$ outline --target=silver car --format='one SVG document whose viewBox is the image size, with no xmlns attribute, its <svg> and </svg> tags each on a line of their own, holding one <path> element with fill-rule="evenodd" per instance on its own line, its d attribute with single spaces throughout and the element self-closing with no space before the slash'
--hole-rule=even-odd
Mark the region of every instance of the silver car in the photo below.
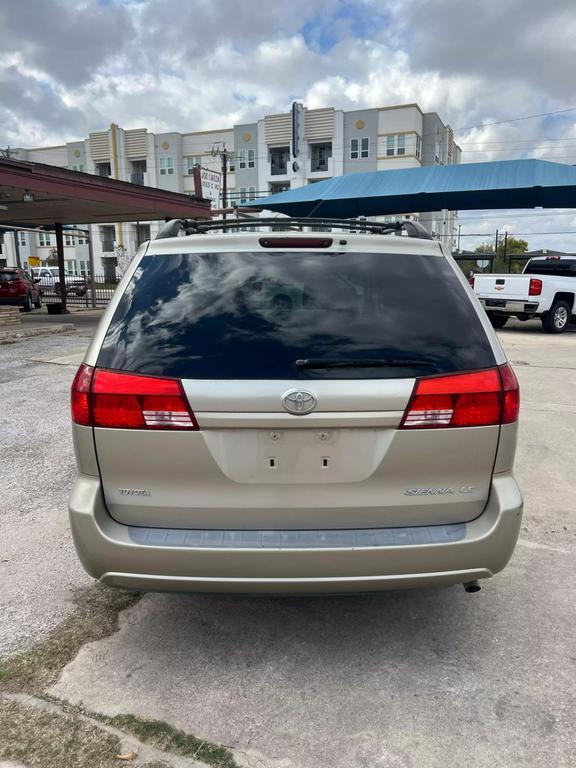
<svg viewBox="0 0 576 768">
<path fill-rule="evenodd" d="M 211 232 L 210 228 L 171 222 L 164 235 L 184 228 L 184 236 L 160 238 L 141 247 L 106 311 L 72 386 L 72 419 L 78 474 L 70 499 L 70 524 L 79 556 L 88 573 L 110 586 L 148 590 L 302 593 L 367 591 L 420 586 L 464 584 L 470 592 L 505 566 L 513 551 L 521 524 L 522 498 L 513 475 L 519 401 L 518 383 L 490 324 L 458 266 L 435 240 L 389 234 L 375 225 L 357 224 L 355 231 Z"/>
</svg>

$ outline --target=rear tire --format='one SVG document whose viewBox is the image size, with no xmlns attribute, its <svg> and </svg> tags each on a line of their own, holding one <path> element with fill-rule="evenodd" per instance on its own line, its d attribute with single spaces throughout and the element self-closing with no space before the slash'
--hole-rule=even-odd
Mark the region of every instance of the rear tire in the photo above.
<svg viewBox="0 0 576 768">
<path fill-rule="evenodd" d="M 22 308 L 24 312 L 28 312 L 32 311 L 33 305 L 32 297 L 31 294 L 28 294 L 25 299 L 22 305 Z"/>
<path fill-rule="evenodd" d="M 505 326 L 509 318 L 508 316 L 504 315 L 500 315 L 491 313 L 487 313 L 489 319 L 491 323 L 494 328 L 501 328 Z"/>
<path fill-rule="evenodd" d="M 42 296 L 40 291 L 38 294 L 37 302 L 34 302 L 34 306 L 36 309 L 40 309 L 42 306 Z"/>
<path fill-rule="evenodd" d="M 542 316 L 541 321 L 544 332 L 549 333 L 563 333 L 569 325 L 571 317 L 571 308 L 565 300 L 560 299 L 555 301 L 549 311 Z"/>
</svg>

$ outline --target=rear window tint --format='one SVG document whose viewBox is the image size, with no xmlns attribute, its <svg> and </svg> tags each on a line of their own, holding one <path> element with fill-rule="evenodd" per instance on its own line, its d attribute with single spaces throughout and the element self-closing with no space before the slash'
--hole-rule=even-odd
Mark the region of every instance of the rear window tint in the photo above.
<svg viewBox="0 0 576 768">
<path fill-rule="evenodd" d="M 21 278 L 18 273 L 11 271 L 0 271 L 0 281 L 7 282 L 15 281 Z"/>
<path fill-rule="evenodd" d="M 550 260 L 532 261 L 528 263 L 524 271 L 525 274 L 534 274 L 551 275 L 571 277 L 576 277 L 576 260 L 563 260 L 548 259 Z"/>
<path fill-rule="evenodd" d="M 303 252 L 245 253 L 232 253 L 144 256 L 122 297 L 108 329 L 97 362 L 100 367 L 183 378 L 220 379 L 398 378 L 491 367 L 495 362 L 491 346 L 469 298 L 447 261 L 442 257 L 365 253 Z M 300 369 L 294 362 L 301 359 L 327 361 L 395 361 L 392 366 Z"/>
</svg>

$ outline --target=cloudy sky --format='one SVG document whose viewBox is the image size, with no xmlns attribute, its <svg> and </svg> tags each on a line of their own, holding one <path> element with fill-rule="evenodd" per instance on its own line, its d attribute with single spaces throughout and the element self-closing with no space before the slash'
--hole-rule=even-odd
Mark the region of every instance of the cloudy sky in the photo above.
<svg viewBox="0 0 576 768">
<path fill-rule="evenodd" d="M 351 109 L 417 101 L 423 110 L 436 110 L 454 129 L 466 162 L 536 156 L 576 164 L 576 5 L 574 0 L 442 0 L 0 0 L 0 147 L 49 145 L 80 138 L 115 121 L 125 128 L 145 126 L 150 130 L 194 131 L 225 127 L 287 109 L 295 98 L 310 107 L 329 106 Z M 536 211 L 519 214 L 461 212 L 462 232 L 493 233 L 496 227 L 528 236 L 531 247 L 576 248 L 576 234 L 540 235 L 536 232 L 576 232 L 576 215 Z M 520 120 L 514 119 L 544 113 L 556 114 Z M 461 245 L 473 245 L 479 238 L 468 238 Z"/>
</svg>

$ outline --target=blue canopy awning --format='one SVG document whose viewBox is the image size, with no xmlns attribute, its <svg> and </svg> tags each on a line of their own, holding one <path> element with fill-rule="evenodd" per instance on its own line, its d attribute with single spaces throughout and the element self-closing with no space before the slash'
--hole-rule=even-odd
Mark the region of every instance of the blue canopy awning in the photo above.
<svg viewBox="0 0 576 768">
<path fill-rule="evenodd" d="M 248 202 L 246 206 L 275 211 L 294 216 L 305 216 L 344 218 L 360 216 L 373 216 L 400 213 L 437 211 L 442 209 L 457 210 L 525 208 L 576 208 L 576 167 L 569 165 L 533 159 L 424 167 L 348 174 Z"/>
</svg>

